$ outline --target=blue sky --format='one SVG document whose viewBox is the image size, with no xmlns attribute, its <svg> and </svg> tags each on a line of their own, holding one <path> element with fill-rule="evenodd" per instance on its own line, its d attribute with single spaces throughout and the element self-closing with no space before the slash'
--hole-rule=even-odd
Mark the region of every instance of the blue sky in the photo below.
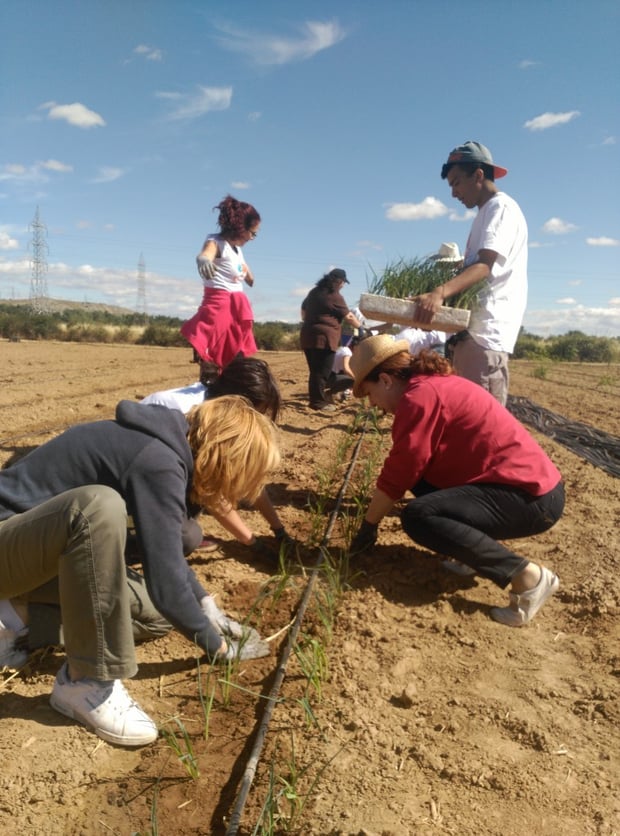
<svg viewBox="0 0 620 836">
<path fill-rule="evenodd" d="M 200 303 L 201 285 L 194 259 L 206 234 L 216 230 L 214 207 L 228 192 L 253 204 L 263 216 L 260 235 L 243 250 L 257 281 L 248 292 L 257 320 L 298 321 L 300 301 L 313 284 L 332 266 L 345 267 L 351 282 L 344 295 L 353 306 L 372 274 L 402 258 L 422 258 L 450 240 L 464 249 L 471 220 L 439 175 L 450 149 L 470 138 L 484 143 L 509 173 L 499 184 L 520 203 L 530 227 L 529 300 L 524 325 L 542 336 L 576 329 L 591 334 L 620 337 L 620 214 L 618 209 L 620 132 L 620 4 L 615 0 L 525 0 L 521 3 L 441 0 L 246 1 L 170 0 L 0 0 L 0 298 L 29 298 L 31 282 L 32 225 L 37 209 L 46 229 L 47 290 L 50 297 L 138 307 L 139 258 L 144 258 L 147 313 L 189 317 Z"/>
</svg>

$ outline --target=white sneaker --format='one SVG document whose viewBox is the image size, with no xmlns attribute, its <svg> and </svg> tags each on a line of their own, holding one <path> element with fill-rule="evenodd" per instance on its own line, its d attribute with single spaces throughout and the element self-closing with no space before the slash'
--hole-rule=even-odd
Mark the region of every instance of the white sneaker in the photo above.
<svg viewBox="0 0 620 836">
<path fill-rule="evenodd" d="M 25 664 L 28 658 L 28 652 L 22 649 L 17 646 L 19 640 L 25 638 L 28 634 L 28 630 L 24 629 L 16 631 L 6 628 L 0 621 L 0 670 L 4 667 L 13 668 L 20 668 Z"/>
<path fill-rule="evenodd" d="M 141 746 L 153 742 L 159 735 L 155 724 L 130 696 L 120 680 L 100 681 L 86 678 L 72 682 L 68 676 L 66 663 L 57 674 L 50 700 L 51 706 L 59 712 L 88 726 L 101 738 L 111 743 L 123 746 Z"/>
<path fill-rule="evenodd" d="M 443 568 L 453 573 L 462 577 L 468 577 L 476 574 L 475 570 L 469 566 L 453 558 L 448 558 L 441 561 L 441 564 Z"/>
<path fill-rule="evenodd" d="M 547 600 L 552 595 L 559 589 L 559 578 L 548 569 L 541 567 L 541 577 L 536 587 L 520 594 L 509 592 L 510 603 L 508 607 L 502 608 L 496 607 L 491 609 L 490 614 L 493 619 L 508 626 L 515 627 L 521 627 L 529 623 Z"/>
</svg>

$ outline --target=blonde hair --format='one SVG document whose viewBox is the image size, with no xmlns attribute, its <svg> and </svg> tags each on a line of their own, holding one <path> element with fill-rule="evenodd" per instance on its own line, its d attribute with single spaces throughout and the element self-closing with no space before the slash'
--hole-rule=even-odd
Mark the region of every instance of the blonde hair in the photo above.
<svg viewBox="0 0 620 836">
<path fill-rule="evenodd" d="M 275 428 L 270 419 L 256 411 L 245 397 L 230 395 L 208 400 L 192 408 L 187 417 L 189 428 L 187 438 L 194 460 L 194 473 L 190 499 L 203 507 L 218 506 L 229 503 L 234 507 L 241 498 L 254 502 L 264 486 L 267 474 L 280 464 L 280 455 L 276 441 Z"/>
</svg>

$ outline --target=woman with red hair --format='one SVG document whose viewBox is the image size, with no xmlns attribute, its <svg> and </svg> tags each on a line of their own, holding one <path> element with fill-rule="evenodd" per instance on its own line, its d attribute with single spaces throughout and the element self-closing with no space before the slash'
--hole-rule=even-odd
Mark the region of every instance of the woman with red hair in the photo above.
<svg viewBox="0 0 620 836">
<path fill-rule="evenodd" d="M 380 521 L 409 490 L 415 496 L 401 508 L 401 524 L 409 539 L 446 559 L 443 566 L 482 576 L 504 589 L 510 585 L 508 606 L 491 608 L 490 617 L 510 627 L 526 626 L 560 585 L 554 572 L 525 558 L 498 541 L 523 538 L 548 530 L 561 516 L 564 505 L 564 489 L 560 472 L 525 428 L 484 388 L 455 374 L 448 361 L 433 351 L 424 350 L 412 358 L 407 341 L 380 334 L 360 342 L 349 361 L 355 380 L 352 393 L 359 398 L 367 396 L 372 405 L 394 416 L 391 450 L 384 464 L 360 529 L 352 541 L 351 552 L 360 552 L 375 546 Z"/>
<path fill-rule="evenodd" d="M 246 356 L 254 354 L 257 348 L 253 333 L 253 312 L 249 301 L 243 290 L 243 282 L 253 287 L 254 277 L 244 258 L 242 247 L 257 236 L 261 220 L 259 213 L 251 204 L 239 201 L 228 194 L 215 208 L 219 210 L 218 225 L 221 232 L 208 235 L 196 260 L 198 271 L 203 281 L 204 293 L 202 302 L 196 314 L 182 325 L 181 332 L 194 349 L 194 358 L 196 362 L 203 360 L 211 362 L 222 368 L 239 355 Z"/>
</svg>

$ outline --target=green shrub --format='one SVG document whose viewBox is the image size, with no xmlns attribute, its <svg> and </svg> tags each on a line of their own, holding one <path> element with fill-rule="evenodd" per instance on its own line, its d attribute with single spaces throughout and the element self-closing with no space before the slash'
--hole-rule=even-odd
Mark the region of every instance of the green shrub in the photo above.
<svg viewBox="0 0 620 836">
<path fill-rule="evenodd" d="M 546 341 L 542 338 L 528 333 L 522 330 L 517 340 L 513 353 L 514 359 L 539 359 L 548 357 Z"/>
<path fill-rule="evenodd" d="M 607 363 L 614 362 L 618 355 L 617 342 L 609 338 L 603 337 L 588 336 L 578 331 L 571 331 L 566 334 L 550 339 L 548 354 L 552 359 L 567 361 L 574 361 Z"/>
<path fill-rule="evenodd" d="M 137 344 L 144 345 L 154 345 L 166 347 L 187 345 L 187 342 L 180 332 L 178 327 L 172 327 L 169 325 L 157 322 L 151 322 L 144 330 L 142 334 L 137 340 Z"/>
</svg>

